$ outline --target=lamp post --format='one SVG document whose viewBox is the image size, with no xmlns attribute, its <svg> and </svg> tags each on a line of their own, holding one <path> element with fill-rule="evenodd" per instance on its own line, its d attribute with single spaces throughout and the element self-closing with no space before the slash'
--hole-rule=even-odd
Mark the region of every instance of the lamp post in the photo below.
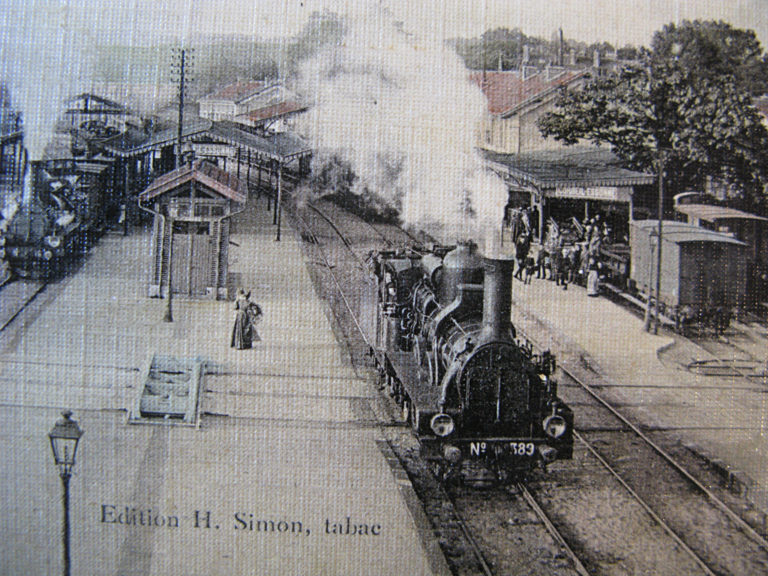
<svg viewBox="0 0 768 576">
<path fill-rule="evenodd" d="M 662 252 L 664 197 L 664 173 L 667 157 L 667 150 L 663 149 L 659 149 L 658 154 L 658 185 L 659 189 L 658 202 L 658 239 L 656 273 L 657 271 L 656 280 L 654 310 L 654 326 L 653 333 L 657 334 L 660 323 L 660 301 L 661 279 Z"/>
<path fill-rule="evenodd" d="M 277 229 L 276 236 L 275 240 L 279 242 L 281 238 L 281 218 L 282 190 L 282 163 L 278 163 L 278 180 L 277 193 L 275 213 Z"/>
<path fill-rule="evenodd" d="M 59 470 L 63 488 L 63 506 L 64 510 L 63 525 L 63 576 L 70 576 L 69 516 L 69 482 L 75 463 L 76 452 L 79 440 L 83 433 L 76 421 L 71 419 L 72 412 L 67 410 L 62 412 L 63 418 L 58 421 L 48 435 L 51 445 L 55 463 Z"/>
<path fill-rule="evenodd" d="M 652 291 L 654 260 L 654 255 L 658 233 L 655 229 L 651 229 L 649 233 L 649 244 L 650 252 L 649 256 L 648 277 L 647 297 L 645 310 L 644 323 L 644 332 L 650 332 L 651 324 L 651 312 L 653 289 Z"/>
</svg>

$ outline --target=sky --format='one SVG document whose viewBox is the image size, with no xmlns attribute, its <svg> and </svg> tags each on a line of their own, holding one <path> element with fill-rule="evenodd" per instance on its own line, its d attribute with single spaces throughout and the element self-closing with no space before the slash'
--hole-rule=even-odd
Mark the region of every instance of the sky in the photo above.
<svg viewBox="0 0 768 576">
<path fill-rule="evenodd" d="M 667 23 L 691 19 L 722 19 L 737 27 L 754 29 L 763 47 L 768 46 L 768 0 L 297 0 L 0 0 L 0 79 L 10 85 L 14 100 L 21 105 L 30 133 L 44 133 L 33 124 L 48 122 L 55 116 L 54 104 L 88 86 L 94 67 L 88 56 L 97 52 L 94 48 L 105 45 L 153 45 L 170 42 L 193 43 L 202 35 L 247 35 L 258 40 L 297 35 L 313 13 L 326 10 L 355 17 L 357 21 L 368 19 L 401 22 L 401 29 L 411 35 L 412 43 L 424 50 L 446 38 L 472 37 L 495 27 L 519 28 L 528 35 L 549 39 L 561 27 L 566 38 L 589 42 L 606 40 L 618 48 L 627 44 L 648 45 L 654 32 Z M 373 33 L 370 48 L 380 49 L 378 34 Z"/>
<path fill-rule="evenodd" d="M 520 28 L 527 34 L 549 39 L 554 31 L 562 27 L 565 37 L 588 42 L 604 40 L 618 46 L 628 44 L 647 45 L 653 33 L 667 23 L 691 19 L 722 19 L 738 27 L 754 29 L 764 47 L 768 45 L 768 0 L 382 0 L 136 0 L 3 0 L 0 22 L 4 51 L 18 37 L 13 30 L 30 23 L 43 21 L 82 34 L 82 42 L 117 42 L 152 43 L 174 37 L 189 37 L 193 32 L 215 34 L 245 34 L 263 38 L 297 34 L 312 12 L 326 10 L 345 13 L 359 13 L 363 4 L 386 5 L 407 30 L 421 36 L 443 38 L 477 36 L 486 29 L 498 27 Z"/>
</svg>

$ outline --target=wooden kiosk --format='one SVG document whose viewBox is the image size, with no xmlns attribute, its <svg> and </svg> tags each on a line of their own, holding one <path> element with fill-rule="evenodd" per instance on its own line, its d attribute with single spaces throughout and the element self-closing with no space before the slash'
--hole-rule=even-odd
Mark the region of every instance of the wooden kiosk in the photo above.
<svg viewBox="0 0 768 576">
<path fill-rule="evenodd" d="M 203 160 L 199 160 L 180 167 L 154 180 L 139 196 L 139 207 L 154 214 L 151 275 L 148 292 L 150 297 L 167 297 L 170 286 L 172 294 L 194 298 L 227 299 L 228 245 L 231 216 L 244 209 L 248 196 L 246 184 L 234 176 Z"/>
</svg>

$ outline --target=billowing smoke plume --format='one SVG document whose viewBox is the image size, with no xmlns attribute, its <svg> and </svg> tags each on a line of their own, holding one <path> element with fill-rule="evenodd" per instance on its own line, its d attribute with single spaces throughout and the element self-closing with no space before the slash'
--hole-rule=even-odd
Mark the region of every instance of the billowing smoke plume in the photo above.
<svg viewBox="0 0 768 576">
<path fill-rule="evenodd" d="M 40 159 L 54 132 L 54 125 L 66 98 L 76 93 L 81 87 L 86 85 L 90 67 L 85 48 L 89 40 L 88 34 L 77 23 L 70 20 L 67 3 L 52 3 L 30 2 L 9 6 L 3 22 L 3 34 L 2 57 L 0 61 L 2 78 L 9 84 L 15 104 L 21 109 L 24 118 L 25 144 L 31 159 Z"/>
<path fill-rule="evenodd" d="M 507 198 L 506 188 L 500 179 L 486 171 L 476 149 L 480 124 L 486 105 L 480 88 L 469 82 L 469 73 L 457 55 L 436 40 L 430 41 L 406 32 L 378 2 L 367 9 L 349 18 L 344 42 L 328 48 L 303 67 L 300 90 L 309 98 L 311 107 L 300 129 L 310 137 L 315 153 L 315 172 L 331 161 L 350 165 L 357 177 L 354 181 L 354 192 L 385 199 L 398 208 L 402 222 L 430 232 L 446 242 L 470 238 L 480 242 L 484 231 L 498 230 Z"/>
</svg>

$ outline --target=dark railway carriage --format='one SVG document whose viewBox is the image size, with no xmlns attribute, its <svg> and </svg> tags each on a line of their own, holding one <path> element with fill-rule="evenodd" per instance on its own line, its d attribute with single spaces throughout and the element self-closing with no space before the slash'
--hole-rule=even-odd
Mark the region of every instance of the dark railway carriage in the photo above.
<svg viewBox="0 0 768 576">
<path fill-rule="evenodd" d="M 454 249 L 438 249 L 425 254 L 384 252 L 373 255 L 372 264 L 378 284 L 374 353 L 382 378 L 420 440 L 423 455 L 446 476 L 460 471 L 469 479 L 492 472 L 502 479 L 524 473 L 537 465 L 572 456 L 573 413 L 557 396 L 557 387 L 552 375 L 555 368 L 555 358 L 547 352 L 534 355 L 531 344 L 517 339 L 510 321 L 512 266 L 511 260 L 481 258 L 471 245 L 460 245 Z"/>
</svg>

